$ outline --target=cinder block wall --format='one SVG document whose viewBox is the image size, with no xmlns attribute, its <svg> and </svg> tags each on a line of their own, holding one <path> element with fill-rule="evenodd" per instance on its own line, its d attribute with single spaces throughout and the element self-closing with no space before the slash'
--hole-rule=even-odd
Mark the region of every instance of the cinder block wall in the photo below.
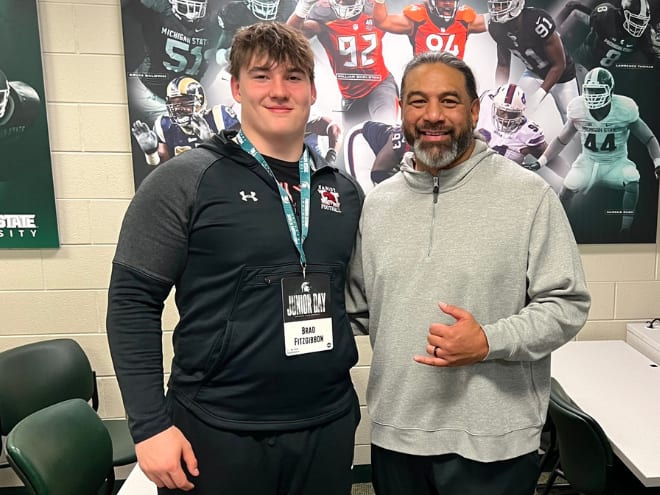
<svg viewBox="0 0 660 495">
<path fill-rule="evenodd" d="M 100 414 L 105 417 L 121 417 L 123 408 L 108 353 L 104 327 L 106 296 L 111 264 L 121 219 L 133 192 L 133 185 L 119 0 L 39 0 L 40 27 L 54 178 L 61 246 L 59 250 L 0 250 L 0 351 L 33 341 L 65 336 L 75 338 L 87 352 L 99 376 L 101 405 Z M 660 315 L 660 285 L 659 250 L 655 245 L 586 245 L 580 247 L 594 301 L 589 321 L 578 339 L 625 339 L 625 322 Z M 360 360 L 353 372 L 361 403 L 365 404 L 365 391 L 371 354 L 367 338 L 359 338 Z M 356 440 L 356 464 L 369 464 L 369 430 L 365 407 Z M 171 356 L 170 338 L 177 317 L 170 300 L 164 320 L 166 364 Z M 0 471 L 0 487 L 21 484 L 7 469 Z"/>
</svg>

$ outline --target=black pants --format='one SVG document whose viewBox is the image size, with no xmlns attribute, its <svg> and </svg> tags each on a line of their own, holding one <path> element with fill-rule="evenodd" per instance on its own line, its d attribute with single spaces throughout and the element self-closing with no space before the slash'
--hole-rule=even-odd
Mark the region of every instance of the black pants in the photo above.
<svg viewBox="0 0 660 495">
<path fill-rule="evenodd" d="M 454 454 L 434 456 L 416 456 L 391 451 L 372 445 L 371 453 L 373 484 L 377 495 L 401 495 L 405 494 L 426 495 L 533 495 L 539 474 L 539 460 L 537 451 L 513 459 L 489 463 L 473 461 Z"/>
<path fill-rule="evenodd" d="M 360 418 L 359 406 L 356 397 L 353 409 L 347 414 L 329 423 L 306 430 L 287 432 L 243 432 L 218 430 L 199 420 L 174 400 L 173 409 L 174 423 L 190 441 L 198 461 L 199 477 L 188 477 L 196 486 L 191 492 L 159 488 L 158 495 L 194 495 L 350 495 L 352 482 L 352 466 L 355 431 Z"/>
</svg>

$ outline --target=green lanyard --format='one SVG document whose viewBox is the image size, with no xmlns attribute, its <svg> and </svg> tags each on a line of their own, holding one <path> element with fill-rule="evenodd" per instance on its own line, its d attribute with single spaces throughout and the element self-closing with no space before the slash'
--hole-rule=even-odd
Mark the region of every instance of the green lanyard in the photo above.
<svg viewBox="0 0 660 495">
<path fill-rule="evenodd" d="M 310 201 L 310 191 L 311 173 L 310 158 L 306 147 L 299 161 L 301 208 L 301 225 L 302 233 L 298 226 L 294 210 L 291 205 L 289 197 L 287 193 L 277 180 L 272 170 L 262 156 L 241 130 L 236 136 L 236 140 L 243 150 L 251 155 L 266 171 L 274 180 L 277 186 L 279 192 L 282 205 L 292 239 L 299 253 L 303 276 L 305 279 L 306 263 L 306 257 L 304 252 L 303 245 L 308 233 Z"/>
</svg>

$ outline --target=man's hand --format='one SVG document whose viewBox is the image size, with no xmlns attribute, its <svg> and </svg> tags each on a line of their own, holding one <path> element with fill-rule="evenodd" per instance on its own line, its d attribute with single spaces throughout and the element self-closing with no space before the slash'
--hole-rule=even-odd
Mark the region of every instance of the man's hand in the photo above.
<svg viewBox="0 0 660 495">
<path fill-rule="evenodd" d="M 417 362 L 428 365 L 444 367 L 469 365 L 481 361 L 487 356 L 489 349 L 487 338 L 480 325 L 469 312 L 461 308 L 440 302 L 439 306 L 442 311 L 457 320 L 453 325 L 434 323 L 430 325 L 426 349 L 428 355 L 416 355 L 413 359 Z"/>
<path fill-rule="evenodd" d="M 306 19 L 310 12 L 316 0 L 298 0 L 294 12 L 296 16 L 302 19 Z"/>
<path fill-rule="evenodd" d="M 523 161 L 521 165 L 522 167 L 532 171 L 537 171 L 541 168 L 545 166 L 548 162 L 547 158 L 543 155 L 536 160 L 527 163 Z M 530 156 L 531 158 L 531 155 L 527 155 Z"/>
<path fill-rule="evenodd" d="M 329 148 L 326 153 L 325 158 L 325 160 L 328 164 L 333 165 L 335 164 L 337 157 L 337 153 L 335 149 L 331 148 Z"/>
<path fill-rule="evenodd" d="M 210 139 L 213 135 L 213 131 L 211 130 L 210 126 L 202 114 L 194 113 L 191 118 L 191 126 L 195 135 L 201 140 L 206 140 Z"/>
<path fill-rule="evenodd" d="M 660 158 L 655 158 L 654 161 L 654 171 L 656 179 L 659 179 L 660 181 Z"/>
<path fill-rule="evenodd" d="M 541 168 L 541 164 L 536 160 L 535 161 L 527 163 L 523 162 L 522 167 L 532 171 L 537 171 Z"/>
<path fill-rule="evenodd" d="M 156 133 L 145 123 L 137 119 L 132 125 L 131 129 L 132 133 L 141 149 L 146 155 L 150 155 L 156 152 L 158 148 L 158 139 Z"/>
<path fill-rule="evenodd" d="M 191 445 L 178 428 L 173 426 L 158 434 L 136 444 L 135 448 L 139 466 L 148 478 L 160 488 L 165 487 L 169 489 L 179 489 L 187 492 L 194 488 L 194 484 L 188 480 L 180 462 L 183 460 L 189 473 L 196 477 L 199 473 L 196 458 L 192 449 Z"/>
</svg>

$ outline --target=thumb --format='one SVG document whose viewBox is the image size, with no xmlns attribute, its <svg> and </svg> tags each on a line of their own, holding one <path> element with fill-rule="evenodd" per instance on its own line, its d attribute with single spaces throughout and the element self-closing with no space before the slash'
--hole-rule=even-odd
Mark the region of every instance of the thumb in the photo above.
<svg viewBox="0 0 660 495">
<path fill-rule="evenodd" d="M 457 320 L 457 321 L 463 319 L 468 318 L 471 316 L 469 312 L 457 306 L 451 305 L 444 302 L 439 302 L 438 305 L 443 312 L 451 316 Z"/>
<path fill-rule="evenodd" d="M 186 441 L 183 446 L 182 452 L 182 456 L 185 463 L 188 471 L 191 475 L 195 476 L 199 475 L 197 460 L 194 454 L 192 447 L 190 443 Z"/>
</svg>

